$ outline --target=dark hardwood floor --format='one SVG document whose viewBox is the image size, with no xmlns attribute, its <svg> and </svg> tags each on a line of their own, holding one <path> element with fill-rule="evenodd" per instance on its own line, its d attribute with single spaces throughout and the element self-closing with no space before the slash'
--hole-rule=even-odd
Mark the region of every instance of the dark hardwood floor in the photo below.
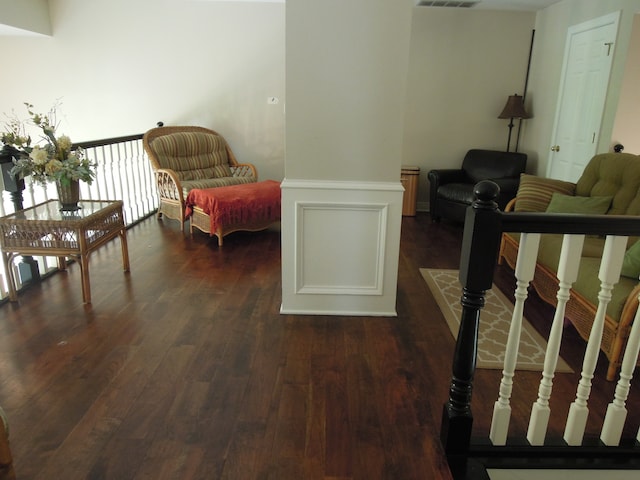
<svg viewBox="0 0 640 480">
<path fill-rule="evenodd" d="M 403 218 L 396 318 L 281 315 L 280 232 L 276 231 L 230 234 L 222 248 L 205 234 L 181 235 L 177 222 L 148 219 L 128 231 L 131 273 L 122 273 L 119 241 L 114 241 L 92 255 L 90 265 L 93 305 L 83 305 L 77 264 L 22 293 L 19 302 L 0 305 L 0 403 L 9 417 L 11 446 L 18 479 L 357 479 L 450 479 L 439 441 L 442 406 L 447 397 L 454 341 L 418 268 L 458 268 L 462 227 L 453 224 L 432 224 L 427 214 Z M 574 399 L 582 344 L 568 327 L 562 354 L 577 372 L 556 376 L 554 391 L 565 394 L 553 406 L 551 435 L 561 435 L 568 403 Z M 477 370 L 474 397 L 474 428 L 478 435 L 487 434 L 500 376 L 497 370 Z M 518 372 L 512 400 L 514 433 L 526 432 L 526 420 L 541 375 L 537 372 Z M 594 406 L 609 403 L 614 384 L 594 379 Z M 524 313 L 544 331 L 550 310 L 539 302 Z M 500 266 L 495 281 L 508 292 L 513 289 L 512 273 Z M 602 424 L 601 413 L 593 412 L 587 428 L 596 432 Z M 638 406 L 637 393 L 629 401 Z M 638 418 L 631 423 L 637 432 Z"/>
</svg>

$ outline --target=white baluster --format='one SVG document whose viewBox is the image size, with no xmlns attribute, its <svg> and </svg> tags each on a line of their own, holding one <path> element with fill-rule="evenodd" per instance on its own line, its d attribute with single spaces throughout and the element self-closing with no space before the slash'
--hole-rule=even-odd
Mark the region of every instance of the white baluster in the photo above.
<svg viewBox="0 0 640 480">
<path fill-rule="evenodd" d="M 8 297 L 8 278 L 7 273 L 5 273 L 4 265 L 3 265 L 0 271 L 0 299 L 4 299 L 4 298 Z"/>
<path fill-rule="evenodd" d="M 141 207 L 144 213 L 153 209 L 152 199 L 153 195 L 153 191 L 150 186 L 147 179 L 147 170 L 148 160 L 138 150 L 138 144 L 134 142 L 134 153 L 137 165 L 139 166 L 139 176 L 141 196 Z"/>
<path fill-rule="evenodd" d="M 4 216 L 8 214 L 6 209 L 5 208 L 5 201 L 7 205 L 8 206 L 13 204 L 8 201 L 8 195 L 4 195 L 5 190 L 3 189 L 1 190 L 0 191 L 0 199 L 3 201 L 0 201 L 0 216 Z M 11 212 L 13 211 L 11 210 L 7 210 Z"/>
<path fill-rule="evenodd" d="M 138 181 L 138 166 L 131 152 L 131 142 L 128 142 L 123 145 L 123 149 L 125 153 L 124 159 L 121 163 L 120 169 L 126 169 L 129 173 L 126 196 L 128 202 L 130 206 L 131 218 L 138 218 L 140 215 L 139 208 L 142 191 Z"/>
<path fill-rule="evenodd" d="M 515 273 L 516 278 L 515 303 L 506 347 L 503 374 L 500 384 L 499 397 L 494 406 L 490 435 L 490 439 L 494 445 L 505 445 L 506 441 L 511 410 L 509 398 L 512 392 L 513 378 L 516 365 L 521 331 L 524 303 L 528 295 L 528 286 L 532 279 L 534 274 L 540 238 L 540 233 L 522 233 L 520 238 Z"/>
<path fill-rule="evenodd" d="M 142 192 L 138 181 L 139 177 L 139 172 L 137 163 L 136 163 L 131 151 L 131 144 L 127 143 L 127 152 L 126 161 L 124 165 L 130 172 L 130 177 L 128 189 L 129 189 L 129 199 L 131 207 L 132 217 L 140 217 L 140 203 Z"/>
<path fill-rule="evenodd" d="M 108 170 L 111 172 L 116 172 L 115 168 L 114 161 L 115 156 L 113 150 L 115 145 L 108 145 L 106 151 L 107 162 Z M 121 180 L 114 177 L 117 176 L 112 174 L 109 176 L 110 184 L 108 187 L 108 199 L 118 199 L 119 197 L 117 194 L 116 184 L 116 180 Z"/>
<path fill-rule="evenodd" d="M 544 444 L 550 414 L 549 399 L 551 395 L 554 375 L 559 355 L 566 305 L 570 297 L 570 288 L 577 278 L 580 259 L 584 242 L 584 235 L 568 235 L 563 236 L 563 242 L 558 267 L 559 288 L 557 295 L 557 304 L 548 341 L 541 381 L 539 387 L 537 400 L 533 405 L 527 435 L 529 444 L 539 446 Z"/>
<path fill-rule="evenodd" d="M 96 200 L 103 200 L 108 199 L 106 193 L 106 186 L 108 175 L 112 174 L 106 170 L 107 169 L 104 157 L 104 146 L 94 148 L 95 159 L 98 164 L 97 170 L 98 172 L 96 176 L 97 180 L 94 186 L 94 196 Z"/>
<path fill-rule="evenodd" d="M 120 172 L 118 180 L 116 184 L 116 192 L 117 198 L 124 200 L 125 196 L 124 193 L 128 186 L 131 173 L 123 146 L 123 144 L 114 145 L 114 170 Z"/>
<path fill-rule="evenodd" d="M 627 415 L 626 402 L 630 389 L 630 384 L 640 350 L 640 308 L 636 312 L 621 366 L 620 376 L 615 390 L 614 399 L 608 406 L 600 438 L 603 443 L 608 446 L 615 446 L 619 445 Z"/>
<path fill-rule="evenodd" d="M 106 191 L 106 185 L 108 176 L 107 172 L 107 168 L 104 156 L 104 146 L 101 146 L 94 149 L 96 161 L 98 162 L 98 169 L 102 171 L 101 175 L 98 175 L 98 180 L 95 185 L 95 199 L 100 200 L 107 200 L 108 198 Z"/>
<path fill-rule="evenodd" d="M 25 208 L 28 204 L 30 206 L 34 205 L 40 202 L 36 201 L 34 183 L 31 176 L 25 179 L 26 190 L 23 193 L 23 197 L 25 201 Z M 49 199 L 45 195 L 45 200 Z M 46 189 L 45 192 L 46 195 Z"/>
<path fill-rule="evenodd" d="M 598 277 L 601 283 L 601 288 L 598 295 L 599 302 L 587 345 L 575 401 L 571 404 L 563 439 L 571 446 L 578 446 L 582 443 L 588 415 L 588 408 L 587 403 L 591 389 L 591 382 L 599 354 L 606 311 L 614 284 L 618 282 L 628 237 L 616 236 L 607 236 Z"/>
<path fill-rule="evenodd" d="M 94 194 L 96 186 L 99 182 L 99 175 L 98 168 L 95 169 L 96 175 L 91 185 L 85 184 L 87 188 L 86 189 L 86 194 L 80 197 L 89 200 L 93 200 L 96 198 Z M 95 155 L 95 148 L 87 148 L 85 151 L 85 156 L 93 162 L 97 162 L 97 159 Z"/>
</svg>

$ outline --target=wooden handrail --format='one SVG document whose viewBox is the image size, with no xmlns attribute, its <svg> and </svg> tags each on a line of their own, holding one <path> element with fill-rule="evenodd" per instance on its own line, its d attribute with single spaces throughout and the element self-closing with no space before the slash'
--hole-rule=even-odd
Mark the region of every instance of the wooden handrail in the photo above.
<svg viewBox="0 0 640 480">
<path fill-rule="evenodd" d="M 81 148 L 85 149 L 89 148 L 102 146 L 109 145 L 142 139 L 143 134 L 134 134 L 132 135 L 122 136 L 90 141 L 80 142 L 73 144 L 74 148 Z"/>
</svg>

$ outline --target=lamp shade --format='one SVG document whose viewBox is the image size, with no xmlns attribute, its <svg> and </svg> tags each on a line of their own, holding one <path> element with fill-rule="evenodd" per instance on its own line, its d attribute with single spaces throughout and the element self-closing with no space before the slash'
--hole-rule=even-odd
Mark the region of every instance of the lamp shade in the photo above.
<svg viewBox="0 0 640 480">
<path fill-rule="evenodd" d="M 498 117 L 499 119 L 518 118 L 524 118 L 522 119 L 530 118 L 530 115 L 525 110 L 523 101 L 523 97 L 516 94 L 509 96 L 506 104 L 503 110 Z"/>
</svg>

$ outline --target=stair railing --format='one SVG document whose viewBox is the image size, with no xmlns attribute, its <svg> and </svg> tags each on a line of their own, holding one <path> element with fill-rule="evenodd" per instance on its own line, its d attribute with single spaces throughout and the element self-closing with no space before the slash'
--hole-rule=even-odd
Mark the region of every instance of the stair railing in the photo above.
<svg viewBox="0 0 640 480">
<path fill-rule="evenodd" d="M 462 314 L 454 354 L 448 400 L 443 407 L 441 439 L 454 479 L 488 479 L 487 468 L 539 468 L 574 469 L 584 468 L 640 470 L 640 431 L 635 439 L 621 438 L 626 418 L 626 404 L 640 349 L 640 319 L 637 313 L 630 333 L 615 393 L 607 410 L 600 438 L 584 438 L 591 382 L 599 353 L 605 310 L 620 273 L 628 236 L 640 236 L 640 223 L 636 217 L 604 215 L 597 216 L 536 213 L 506 213 L 499 210 L 495 200 L 500 190 L 494 182 L 484 181 L 475 186 L 476 202 L 467 210 L 461 251 L 460 272 Z M 526 438 L 507 443 L 507 436 L 511 411 L 509 401 L 513 384 L 523 306 L 527 296 L 527 287 L 533 276 L 540 235 L 546 233 L 565 234 L 558 271 L 558 305 L 551 330 L 537 399 L 533 406 Z M 577 273 L 577 268 L 585 234 L 607 237 L 598 277 L 601 283 L 598 308 L 586 348 L 575 400 L 570 408 L 562 441 L 546 445 L 545 440 L 552 381 L 559 352 L 564 308 Z M 515 273 L 516 282 L 514 314 L 506 347 L 503 374 L 498 390 L 490 433 L 487 438 L 473 437 L 472 397 L 479 329 L 486 291 L 492 288 L 493 278 L 503 232 L 520 232 L 521 236 Z"/>
</svg>

